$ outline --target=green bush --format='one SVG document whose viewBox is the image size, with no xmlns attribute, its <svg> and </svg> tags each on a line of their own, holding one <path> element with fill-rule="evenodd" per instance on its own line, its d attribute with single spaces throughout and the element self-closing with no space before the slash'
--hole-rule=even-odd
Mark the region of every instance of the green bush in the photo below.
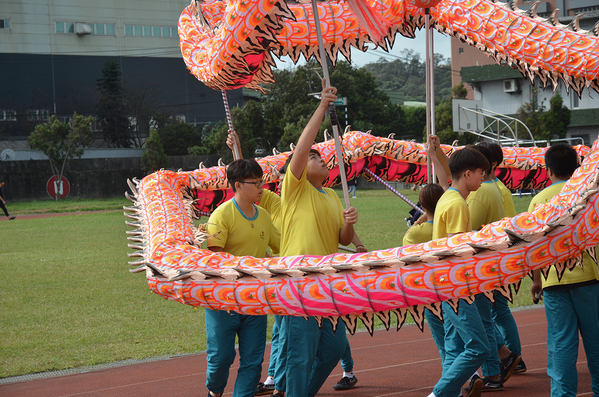
<svg viewBox="0 0 599 397">
<path fill-rule="evenodd" d="M 169 162 L 161 143 L 160 137 L 157 131 L 152 130 L 149 137 L 146 142 L 146 150 L 142 153 L 141 160 L 145 170 L 148 174 L 169 166 Z"/>
</svg>

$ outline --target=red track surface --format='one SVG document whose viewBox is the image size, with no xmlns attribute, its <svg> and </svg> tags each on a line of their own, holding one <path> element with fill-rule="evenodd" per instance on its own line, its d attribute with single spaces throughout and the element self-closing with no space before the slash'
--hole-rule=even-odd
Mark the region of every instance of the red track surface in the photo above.
<svg viewBox="0 0 599 397">
<path fill-rule="evenodd" d="M 405 326 L 399 331 L 376 331 L 373 337 L 364 332 L 350 337 L 358 384 L 354 389 L 338 393 L 331 388 L 342 375 L 340 367 L 335 370 L 321 390 L 319 396 L 351 397 L 364 396 L 380 397 L 384 396 L 425 397 L 431 392 L 441 373 L 441 365 L 439 356 L 428 329 L 422 334 L 415 326 Z M 177 358 L 43 379 L 0 385 L 0 396 L 37 397 L 76 396 L 206 396 L 207 392 L 204 386 L 206 363 L 205 353 Z M 506 383 L 505 390 L 496 395 L 503 397 L 514 396 L 537 397 L 549 395 L 550 381 L 546 373 L 546 323 L 544 310 L 540 307 L 532 309 L 513 312 L 519 327 L 524 359 L 528 368 L 528 372 L 514 376 Z M 590 377 L 581 343 L 578 361 L 579 381 L 578 396 L 592 395 Z M 238 364 L 237 360 L 232 367 L 225 396 L 231 396 Z M 269 351 L 268 346 L 262 373 L 266 372 Z"/>
</svg>

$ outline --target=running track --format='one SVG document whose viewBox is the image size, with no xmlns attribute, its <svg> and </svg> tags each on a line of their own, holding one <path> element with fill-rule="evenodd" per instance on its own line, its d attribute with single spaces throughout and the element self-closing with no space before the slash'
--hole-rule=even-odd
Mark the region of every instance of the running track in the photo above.
<svg viewBox="0 0 599 397">
<path fill-rule="evenodd" d="M 416 326 L 408 325 L 398 331 L 376 331 L 372 338 L 366 331 L 349 337 L 355 364 L 355 371 L 359 381 L 354 389 L 342 392 L 333 391 L 332 387 L 343 373 L 338 366 L 320 391 L 319 396 L 352 397 L 362 396 L 377 397 L 425 397 L 431 392 L 441 372 L 441 364 L 435 345 L 427 328 L 422 334 Z M 9 396 L 21 397 L 114 396 L 198 396 L 205 397 L 207 392 L 204 386 L 206 363 L 205 353 L 182 357 L 81 373 L 0 385 L 0 397 Z M 548 396 L 550 383 L 546 371 L 546 323 L 544 311 L 540 306 L 531 309 L 515 311 L 514 316 L 519 327 L 523 350 L 523 357 L 529 370 L 525 374 L 515 375 L 506 383 L 505 391 L 492 395 L 500 397 L 516 396 L 533 397 Z M 592 396 L 591 382 L 581 341 L 577 368 L 579 372 L 579 396 Z M 238 363 L 232 366 L 228 385 L 223 396 L 231 396 Z M 263 374 L 267 367 L 269 349 L 267 345 Z"/>
</svg>

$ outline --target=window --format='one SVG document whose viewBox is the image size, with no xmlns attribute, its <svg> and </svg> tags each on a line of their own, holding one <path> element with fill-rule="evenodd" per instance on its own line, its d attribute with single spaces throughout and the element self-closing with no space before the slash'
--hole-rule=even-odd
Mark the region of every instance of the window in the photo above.
<svg viewBox="0 0 599 397">
<path fill-rule="evenodd" d="M 579 107 L 579 99 L 578 94 L 574 93 L 576 92 L 572 92 L 570 93 L 571 105 L 571 109 L 578 109 Z"/>
<path fill-rule="evenodd" d="M 0 29 L 10 29 L 10 19 L 0 19 Z"/>
<path fill-rule="evenodd" d="M 464 52 L 464 48 L 460 47 L 462 48 L 459 48 L 459 54 L 463 54 Z"/>
<path fill-rule="evenodd" d="M 98 35 L 114 35 L 115 33 L 114 24 L 91 24 L 92 28 L 92 33 Z"/>
<path fill-rule="evenodd" d="M 16 121 L 16 111 L 12 110 L 0 110 L 0 121 Z"/>
<path fill-rule="evenodd" d="M 92 23 L 84 23 L 90 26 L 92 34 L 97 35 L 115 35 L 115 31 L 114 24 Z M 56 33 L 75 33 L 75 23 L 69 22 L 55 22 Z"/>
<path fill-rule="evenodd" d="M 48 120 L 49 118 L 49 111 L 47 110 L 29 110 L 27 113 L 28 120 Z"/>
<path fill-rule="evenodd" d="M 573 10 L 575 13 L 575 15 L 577 15 L 581 13 L 588 13 L 596 11 L 599 11 L 599 6 L 587 6 L 589 7 L 585 7 L 573 9 Z"/>
<path fill-rule="evenodd" d="M 56 33 L 75 33 L 74 27 L 74 23 L 68 22 L 55 22 Z"/>
<path fill-rule="evenodd" d="M 177 27 L 159 26 L 153 26 L 131 25 L 125 25 L 125 36 L 132 36 L 155 37 L 178 37 L 178 32 Z"/>
</svg>

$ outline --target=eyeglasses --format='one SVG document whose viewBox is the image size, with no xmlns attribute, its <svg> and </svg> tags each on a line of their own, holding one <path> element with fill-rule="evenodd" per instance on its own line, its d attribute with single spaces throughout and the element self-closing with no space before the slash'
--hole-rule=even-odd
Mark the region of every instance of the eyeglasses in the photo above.
<svg viewBox="0 0 599 397">
<path fill-rule="evenodd" d="M 238 181 L 239 183 L 248 184 L 252 184 L 256 186 L 257 188 L 261 188 L 264 186 L 265 182 L 261 180 L 259 181 Z"/>
</svg>

